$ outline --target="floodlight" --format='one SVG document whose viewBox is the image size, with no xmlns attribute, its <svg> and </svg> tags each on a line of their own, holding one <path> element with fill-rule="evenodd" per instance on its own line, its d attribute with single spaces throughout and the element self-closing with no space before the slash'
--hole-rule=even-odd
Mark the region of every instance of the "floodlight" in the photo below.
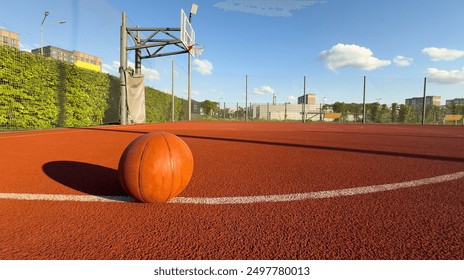
<svg viewBox="0 0 464 280">
<path fill-rule="evenodd" d="M 193 3 L 192 2 L 191 11 L 190 9 L 190 14 L 194 14 L 195 15 L 197 14 L 198 6 L 197 4 Z"/>
</svg>

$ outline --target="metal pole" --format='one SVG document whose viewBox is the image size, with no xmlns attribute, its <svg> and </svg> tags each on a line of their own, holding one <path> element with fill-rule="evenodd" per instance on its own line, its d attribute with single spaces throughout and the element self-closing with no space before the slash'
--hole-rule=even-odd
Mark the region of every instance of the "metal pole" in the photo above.
<svg viewBox="0 0 464 280">
<path fill-rule="evenodd" d="M 172 122 L 176 121 L 175 120 L 175 104 L 174 87 L 174 60 L 172 60 L 172 89 L 171 87 L 172 95 Z"/>
<path fill-rule="evenodd" d="M 248 77 L 246 74 L 246 95 L 245 110 L 245 121 L 248 121 Z"/>
<path fill-rule="evenodd" d="M 307 101 L 306 92 L 306 76 L 304 76 L 304 85 L 303 92 L 304 90 L 303 101 L 303 123 L 307 122 L 306 121 L 306 105 Z"/>
<path fill-rule="evenodd" d="M 423 104 L 422 121 L 422 125 L 426 124 L 425 123 L 426 111 L 426 91 L 427 79 L 425 76 L 424 80 L 423 97 Z"/>
<path fill-rule="evenodd" d="M 191 121 L 191 55 L 189 51 L 188 54 L 188 121 Z"/>
<path fill-rule="evenodd" d="M 126 20 L 126 16 L 124 12 L 122 14 L 122 23 L 120 31 L 120 84 L 121 88 L 120 97 L 120 121 L 122 125 L 127 125 L 127 111 L 126 90 L 125 71 L 127 67 L 127 57 L 126 53 L 127 41 Z"/>
<path fill-rule="evenodd" d="M 363 93 L 363 118 L 362 123 L 365 124 L 366 122 L 366 105 L 365 101 L 366 93 L 366 76 L 364 76 Z"/>
<path fill-rule="evenodd" d="M 141 56 L 141 49 L 137 49 L 135 52 L 135 73 L 137 74 L 141 74 L 141 65 L 142 61 Z M 139 46 L 140 44 L 140 31 L 137 31 L 136 34 L 136 46 Z M 140 26 L 136 26 L 137 28 Z"/>
</svg>

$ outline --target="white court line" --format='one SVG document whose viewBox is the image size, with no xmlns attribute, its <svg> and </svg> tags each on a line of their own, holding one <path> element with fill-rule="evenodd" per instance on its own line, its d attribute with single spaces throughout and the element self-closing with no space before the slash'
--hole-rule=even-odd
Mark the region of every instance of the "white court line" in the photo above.
<svg viewBox="0 0 464 280">
<path fill-rule="evenodd" d="M 176 197 L 171 199 L 166 203 L 189 204 L 247 204 L 265 202 L 280 202 L 297 201 L 313 199 L 332 198 L 336 197 L 358 195 L 422 186 L 446 182 L 464 178 L 464 172 L 458 172 L 456 173 L 421 179 L 404 182 L 351 188 L 335 190 L 304 193 L 300 193 L 277 195 L 251 196 L 223 197 L 205 198 L 207 197 Z M 10 193 L 0 193 L 0 199 L 25 200 L 71 201 L 88 202 L 134 202 L 135 200 L 128 196 L 105 196 L 83 195 L 68 195 L 46 194 L 32 194 Z"/>
<path fill-rule="evenodd" d="M 53 132 L 43 133 L 37 133 L 21 134 L 23 132 L 13 132 L 12 134 L 8 132 L 5 132 L 5 134 L 0 133 L 0 139 L 1 139 L 22 138 L 40 136 L 46 136 L 51 135 L 64 134 L 81 132 L 83 130 L 68 130 L 64 131 Z"/>
<path fill-rule="evenodd" d="M 131 197 L 127 196 L 107 196 L 85 195 L 74 195 L 52 194 L 40 194 L 18 193 L 0 193 L 0 199 L 23 200 L 34 200 L 57 201 L 67 201 L 90 202 L 132 202 L 136 201 Z"/>
</svg>

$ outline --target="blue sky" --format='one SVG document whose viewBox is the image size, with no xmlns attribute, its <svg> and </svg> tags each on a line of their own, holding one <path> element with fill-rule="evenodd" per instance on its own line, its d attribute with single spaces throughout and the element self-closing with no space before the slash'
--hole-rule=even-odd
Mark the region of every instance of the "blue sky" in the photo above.
<svg viewBox="0 0 464 280">
<path fill-rule="evenodd" d="M 44 26 L 44 44 L 82 51 L 102 57 L 105 71 L 116 74 L 119 61 L 119 28 L 123 10 L 128 16 L 128 26 L 155 27 L 180 27 L 180 8 L 188 12 L 193 1 L 200 7 L 191 20 L 196 33 L 196 42 L 206 47 L 202 56 L 193 58 L 192 87 L 193 99 L 200 101 L 207 99 L 232 104 L 245 102 L 245 75 L 248 75 L 248 101 L 256 103 L 271 102 L 274 94 L 278 103 L 288 102 L 296 103 L 295 98 L 303 94 L 303 77 L 306 76 L 306 93 L 317 93 L 318 102 L 362 102 L 363 76 L 367 76 L 367 102 L 403 103 L 405 98 L 423 96 L 423 77 L 427 77 L 427 95 L 441 95 L 443 104 L 446 99 L 464 98 L 464 34 L 462 15 L 464 0 L 334 0 L 320 1 L 300 0 L 274 1 L 206 0 L 201 1 L 135 0 L 0 0 L 0 27 L 19 33 L 23 51 L 40 47 L 40 25 L 45 11 L 50 11 Z M 187 83 L 187 54 L 144 60 L 142 70 L 146 78 L 146 84 L 167 92 L 171 92 L 171 60 L 175 62 L 175 94 L 185 98 Z M 55 24 L 64 19 L 66 24 Z M 129 54 L 129 60 L 133 61 L 133 54 Z"/>
</svg>

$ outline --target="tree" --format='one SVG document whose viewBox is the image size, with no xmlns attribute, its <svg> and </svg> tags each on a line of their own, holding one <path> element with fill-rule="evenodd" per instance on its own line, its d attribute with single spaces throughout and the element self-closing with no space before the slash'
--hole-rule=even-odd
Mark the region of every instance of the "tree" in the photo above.
<svg viewBox="0 0 464 280">
<path fill-rule="evenodd" d="M 368 117 L 369 120 L 374 123 L 379 123 L 380 109 L 380 104 L 376 102 L 377 103 L 367 104 L 367 105 Z"/>
<path fill-rule="evenodd" d="M 398 120 L 400 123 L 404 123 L 408 122 L 412 120 L 412 114 L 413 110 L 411 106 L 401 104 L 399 109 L 398 116 Z"/>
<path fill-rule="evenodd" d="M 333 112 L 338 113 L 342 113 L 342 114 L 346 113 L 345 110 L 346 112 L 346 107 L 345 103 L 341 102 L 336 102 L 332 105 L 333 111 Z"/>
<path fill-rule="evenodd" d="M 202 108 L 205 115 L 210 116 L 213 112 L 218 106 L 218 104 L 219 103 L 208 100 L 206 100 L 201 103 L 201 108 Z"/>
<path fill-rule="evenodd" d="M 394 123 L 396 122 L 398 113 L 397 110 L 398 112 L 398 104 L 396 103 L 392 103 L 391 110 L 391 122 Z"/>
</svg>

